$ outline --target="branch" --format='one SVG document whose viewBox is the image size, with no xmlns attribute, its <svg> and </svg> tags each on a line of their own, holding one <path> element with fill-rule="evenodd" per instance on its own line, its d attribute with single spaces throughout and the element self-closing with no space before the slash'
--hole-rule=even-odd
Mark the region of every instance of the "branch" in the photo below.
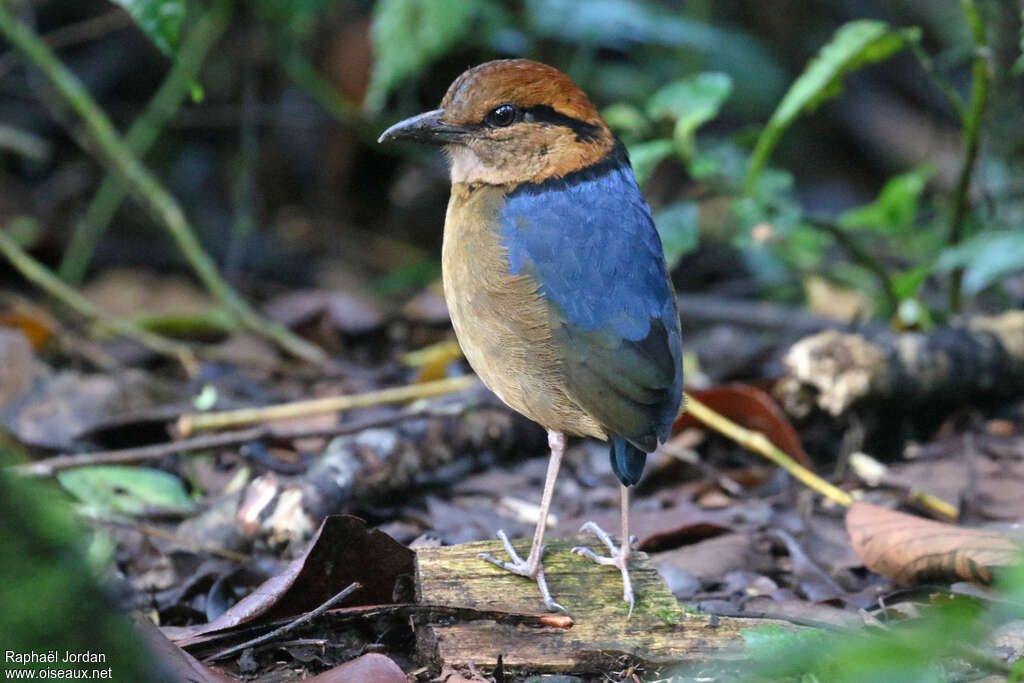
<svg viewBox="0 0 1024 683">
<path fill-rule="evenodd" d="M 270 425 L 261 425 L 256 427 L 183 439 L 169 442 L 115 450 L 86 453 L 69 453 L 11 466 L 10 471 L 25 476 L 49 477 L 59 471 L 81 467 L 100 465 L 122 465 L 163 459 L 170 455 L 207 450 L 249 443 L 261 440 L 289 441 L 313 437 L 334 437 L 392 425 L 408 419 L 430 417 L 439 412 L 427 410 L 408 410 L 379 418 L 348 422 L 327 427 L 281 427 Z"/>
<path fill-rule="evenodd" d="M 960 243 L 963 237 L 964 223 L 968 209 L 968 193 L 978 154 L 980 125 L 987 97 L 989 75 L 986 54 L 988 49 L 986 40 L 985 29 L 973 0 L 961 0 L 960 4 L 971 30 L 974 49 L 970 103 L 964 119 L 964 159 L 956 189 L 949 236 L 949 247 Z M 949 300 L 950 313 L 955 314 L 961 311 L 963 268 L 958 268 L 951 273 Z"/>
<path fill-rule="evenodd" d="M 393 403 L 398 403 L 452 393 L 468 388 L 478 382 L 474 374 L 445 379 L 379 390 L 356 394 L 293 402 L 261 407 L 217 412 L 181 415 L 177 423 L 177 431 L 186 437 L 197 431 L 233 427 L 271 420 L 318 414 L 322 414 Z"/>
<path fill-rule="evenodd" d="M 856 239 L 841 228 L 828 218 L 808 216 L 808 221 L 814 226 L 828 232 L 853 261 L 870 272 L 878 283 L 881 290 L 894 311 L 898 310 L 900 301 L 888 271 L 883 263 L 858 243 Z"/>
<path fill-rule="evenodd" d="M 0 230 L 0 253 L 27 279 L 83 317 L 109 332 L 133 339 L 143 346 L 157 353 L 177 360 L 189 376 L 197 375 L 199 366 L 190 346 L 170 340 L 138 327 L 130 322 L 109 316 L 92 302 L 65 284 L 54 274 L 24 251 L 4 230 Z"/>
<path fill-rule="evenodd" d="M 226 27 L 231 14 L 231 0 L 218 0 L 196 23 L 194 29 L 186 35 L 171 69 L 141 115 L 134 121 L 123 140 L 125 147 L 141 158 L 151 148 L 167 123 L 178 110 L 183 99 L 188 95 L 209 50 L 222 34 Z M 120 176 L 105 177 L 88 208 L 86 215 L 77 224 L 58 270 L 61 279 L 71 284 L 81 283 L 99 238 L 106 229 L 130 189 Z"/>
<path fill-rule="evenodd" d="M 747 449 L 757 452 L 784 469 L 807 486 L 844 507 L 848 507 L 853 500 L 849 494 L 823 479 L 797 462 L 774 445 L 761 433 L 744 428 L 714 411 L 688 394 L 684 394 L 685 410 L 702 423 L 721 433 Z"/>
<path fill-rule="evenodd" d="M 213 261 L 203 250 L 180 205 L 149 170 L 141 164 L 120 138 L 109 119 L 92 98 L 83 85 L 60 61 L 51 49 L 30 28 L 15 20 L 5 3 L 0 2 L 0 33 L 40 70 L 82 120 L 84 124 L 83 137 L 107 167 L 129 185 L 145 206 L 169 232 L 203 284 L 244 326 L 271 339 L 288 352 L 309 362 L 322 363 L 327 359 L 323 350 L 303 340 L 282 326 L 264 319 L 239 296 L 219 274 Z"/>
</svg>

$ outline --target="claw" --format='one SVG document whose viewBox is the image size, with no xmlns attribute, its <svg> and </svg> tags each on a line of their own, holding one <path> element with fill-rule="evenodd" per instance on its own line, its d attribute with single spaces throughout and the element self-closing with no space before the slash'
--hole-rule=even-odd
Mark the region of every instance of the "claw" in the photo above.
<svg viewBox="0 0 1024 683">
<path fill-rule="evenodd" d="M 489 553 L 479 553 L 478 557 L 512 573 L 536 580 L 546 607 L 551 611 L 559 610 L 566 614 L 569 614 L 567 609 L 553 600 L 547 585 L 541 560 L 546 546 L 540 546 L 539 551 L 534 558 L 531 554 L 525 561 L 517 553 L 504 532 L 499 530 L 496 535 L 502 541 L 505 551 L 512 561 L 505 561 Z"/>
<path fill-rule="evenodd" d="M 587 522 L 581 527 L 580 532 L 589 531 L 595 534 L 600 541 L 609 549 L 610 556 L 599 555 L 590 549 L 582 546 L 572 547 L 572 552 L 602 565 L 614 566 L 620 569 L 623 582 L 623 600 L 629 604 L 628 618 L 631 617 L 635 602 L 628 566 L 630 553 L 628 544 L 623 548 L 616 546 L 608 534 L 593 522 Z"/>
</svg>

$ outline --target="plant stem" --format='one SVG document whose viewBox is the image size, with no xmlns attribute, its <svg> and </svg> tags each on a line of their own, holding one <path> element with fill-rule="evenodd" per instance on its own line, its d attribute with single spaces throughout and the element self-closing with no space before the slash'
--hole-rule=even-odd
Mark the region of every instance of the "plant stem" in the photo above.
<svg viewBox="0 0 1024 683">
<path fill-rule="evenodd" d="M 51 49 L 30 28 L 15 20 L 5 3 L 0 2 L 0 33 L 42 72 L 84 123 L 84 136 L 90 147 L 107 167 L 129 185 L 144 205 L 169 232 L 203 284 L 244 326 L 271 339 L 283 349 L 309 362 L 322 363 L 327 359 L 323 350 L 298 337 L 284 327 L 265 319 L 243 300 L 218 273 L 215 263 L 203 250 L 180 205 L 149 170 L 138 161 L 118 135 L 110 120 L 91 97 L 84 86 L 60 61 Z"/>
<path fill-rule="evenodd" d="M 987 96 L 989 74 L 986 56 L 987 46 L 985 29 L 973 0 L 961 0 L 960 4 L 971 30 L 974 49 L 970 102 L 963 122 L 964 158 L 954 196 L 954 203 L 950 226 L 948 246 L 954 246 L 960 243 L 963 237 L 965 220 L 969 207 L 969 189 L 978 154 L 980 125 Z M 960 313 L 962 303 L 962 290 L 963 268 L 957 268 L 951 274 L 949 301 L 950 314 Z"/>
<path fill-rule="evenodd" d="M 273 405 L 216 412 L 184 414 L 176 422 L 176 431 L 186 438 L 198 431 L 236 427 L 275 420 L 338 412 L 342 411 L 410 401 L 438 396 L 465 390 L 478 382 L 476 375 L 464 375 L 444 379 L 347 395 L 278 404 Z"/>
<path fill-rule="evenodd" d="M 873 275 L 890 306 L 896 311 L 899 306 L 899 298 L 896 292 L 888 271 L 883 263 L 862 246 L 858 241 L 828 218 L 811 216 L 807 219 L 812 225 L 829 233 L 852 260 L 867 270 Z"/>
<path fill-rule="evenodd" d="M 138 157 L 144 156 L 158 138 L 166 124 L 177 111 L 190 90 L 211 47 L 219 39 L 226 27 L 231 14 L 232 0 L 218 0 L 200 18 L 182 42 L 174 63 L 157 92 L 148 103 L 146 109 L 132 124 L 123 140 L 125 146 Z M 108 175 L 102 182 L 87 210 L 86 215 L 77 224 L 58 270 L 60 277 L 71 285 L 82 282 L 98 240 L 106 229 L 129 189 L 120 176 Z"/>
<path fill-rule="evenodd" d="M 711 409 L 688 394 L 684 393 L 684 409 L 702 423 L 726 436 L 745 448 L 759 453 L 784 469 L 807 486 L 840 505 L 847 507 L 853 502 L 850 495 L 804 467 L 769 441 L 763 433 L 749 430 L 735 423 Z"/>
<path fill-rule="evenodd" d="M 4 230 L 0 230 L 0 253 L 27 279 L 83 317 L 106 331 L 133 339 L 143 346 L 159 354 L 171 357 L 178 361 L 190 377 L 197 374 L 199 366 L 190 346 L 170 340 L 138 327 L 130 322 L 109 316 L 92 302 L 71 288 L 48 269 L 30 256 Z"/>
</svg>

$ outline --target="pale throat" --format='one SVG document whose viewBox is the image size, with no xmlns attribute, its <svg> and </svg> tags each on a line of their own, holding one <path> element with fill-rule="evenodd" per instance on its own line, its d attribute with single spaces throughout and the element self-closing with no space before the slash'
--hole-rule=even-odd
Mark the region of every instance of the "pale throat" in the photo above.
<svg viewBox="0 0 1024 683">
<path fill-rule="evenodd" d="M 465 183 L 504 184 L 510 181 L 508 172 L 485 164 L 470 147 L 459 145 L 450 145 L 446 147 L 451 163 L 451 180 L 452 184 Z"/>
</svg>

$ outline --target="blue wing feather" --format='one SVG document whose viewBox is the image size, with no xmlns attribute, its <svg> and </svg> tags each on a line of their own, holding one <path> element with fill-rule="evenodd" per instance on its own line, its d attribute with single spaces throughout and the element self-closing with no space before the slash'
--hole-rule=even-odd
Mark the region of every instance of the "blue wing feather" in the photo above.
<svg viewBox="0 0 1024 683">
<path fill-rule="evenodd" d="M 661 242 L 647 204 L 634 179 L 623 149 L 619 146 L 610 158 L 596 166 L 566 177 L 536 185 L 522 186 L 509 194 L 499 216 L 502 242 L 507 250 L 510 272 L 533 276 L 563 327 L 553 333 L 567 359 L 568 388 L 576 401 L 604 425 L 611 436 L 620 436 L 647 452 L 667 436 L 681 401 L 681 340 L 672 287 L 667 275 Z"/>
</svg>

